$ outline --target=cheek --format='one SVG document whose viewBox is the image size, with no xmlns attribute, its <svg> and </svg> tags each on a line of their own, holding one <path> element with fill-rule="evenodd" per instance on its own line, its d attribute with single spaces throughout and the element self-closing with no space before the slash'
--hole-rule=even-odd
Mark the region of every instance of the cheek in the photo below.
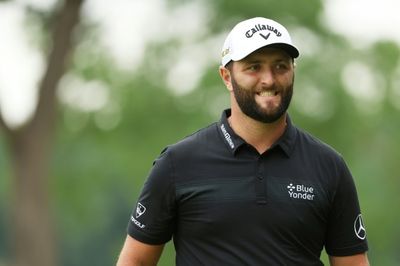
<svg viewBox="0 0 400 266">
<path fill-rule="evenodd" d="M 245 75 L 247 76 L 242 76 L 235 79 L 236 82 L 239 87 L 245 89 L 250 89 L 254 87 L 258 84 L 259 80 L 257 77 L 249 75 Z"/>
<path fill-rule="evenodd" d="M 293 74 L 289 74 L 284 76 L 283 76 L 278 79 L 277 82 L 282 86 L 286 86 L 284 87 L 291 85 L 294 81 L 294 76 Z"/>
</svg>

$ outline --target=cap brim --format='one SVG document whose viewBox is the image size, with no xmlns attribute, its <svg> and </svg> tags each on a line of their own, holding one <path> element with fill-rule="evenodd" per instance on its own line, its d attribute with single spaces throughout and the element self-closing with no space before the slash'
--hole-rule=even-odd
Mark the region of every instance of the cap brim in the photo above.
<svg viewBox="0 0 400 266">
<path fill-rule="evenodd" d="M 284 50 L 285 51 L 293 58 L 297 58 L 299 56 L 299 52 L 297 48 L 295 46 L 287 44 L 288 43 L 273 43 L 275 44 L 271 44 L 263 47 L 272 47 Z"/>
<path fill-rule="evenodd" d="M 225 66 L 231 61 L 239 61 L 246 57 L 252 53 L 260 49 L 265 47 L 269 47 L 279 49 L 285 51 L 289 56 L 293 58 L 297 58 L 299 56 L 299 52 L 297 48 L 294 46 L 290 44 L 284 43 L 274 43 L 265 45 L 257 48 L 255 47 L 249 49 L 248 51 L 241 54 L 232 55 L 230 59 L 226 61 L 226 63 L 222 65 Z"/>
</svg>

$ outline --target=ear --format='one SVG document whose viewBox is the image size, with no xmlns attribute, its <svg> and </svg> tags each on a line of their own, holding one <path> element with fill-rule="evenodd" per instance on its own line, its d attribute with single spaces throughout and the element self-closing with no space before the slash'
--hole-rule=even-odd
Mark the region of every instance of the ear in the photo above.
<svg viewBox="0 0 400 266">
<path fill-rule="evenodd" d="M 232 91 L 231 79 L 231 75 L 230 71 L 225 67 L 221 66 L 219 68 L 219 72 L 220 76 L 226 87 L 229 91 Z"/>
</svg>

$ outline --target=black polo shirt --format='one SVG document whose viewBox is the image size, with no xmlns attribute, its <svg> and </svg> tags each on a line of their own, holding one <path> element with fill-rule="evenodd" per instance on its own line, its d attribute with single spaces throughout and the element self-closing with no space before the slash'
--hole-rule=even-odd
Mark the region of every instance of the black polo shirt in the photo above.
<svg viewBox="0 0 400 266">
<path fill-rule="evenodd" d="M 231 110 L 226 110 L 219 121 L 166 148 L 155 161 L 143 188 L 136 207 L 133 212 L 128 227 L 128 234 L 139 241 L 150 244 L 162 244 L 173 238 L 176 251 L 176 265 L 322 265 L 320 258 L 321 250 L 325 247 L 328 254 L 336 256 L 345 256 L 364 252 L 368 249 L 355 186 L 351 175 L 341 156 L 330 147 L 294 126 L 288 116 L 286 132 L 271 148 L 261 155 L 251 146 L 233 132 L 227 121 Z"/>
</svg>

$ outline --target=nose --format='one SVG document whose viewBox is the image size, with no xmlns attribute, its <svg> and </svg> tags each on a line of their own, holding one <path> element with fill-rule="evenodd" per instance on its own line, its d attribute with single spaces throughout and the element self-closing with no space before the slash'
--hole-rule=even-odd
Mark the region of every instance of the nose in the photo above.
<svg viewBox="0 0 400 266">
<path fill-rule="evenodd" d="M 273 85 L 274 85 L 275 79 L 273 72 L 270 68 L 264 68 L 262 72 L 259 74 L 261 75 L 260 78 L 261 85 L 264 87 L 269 87 Z"/>
</svg>

